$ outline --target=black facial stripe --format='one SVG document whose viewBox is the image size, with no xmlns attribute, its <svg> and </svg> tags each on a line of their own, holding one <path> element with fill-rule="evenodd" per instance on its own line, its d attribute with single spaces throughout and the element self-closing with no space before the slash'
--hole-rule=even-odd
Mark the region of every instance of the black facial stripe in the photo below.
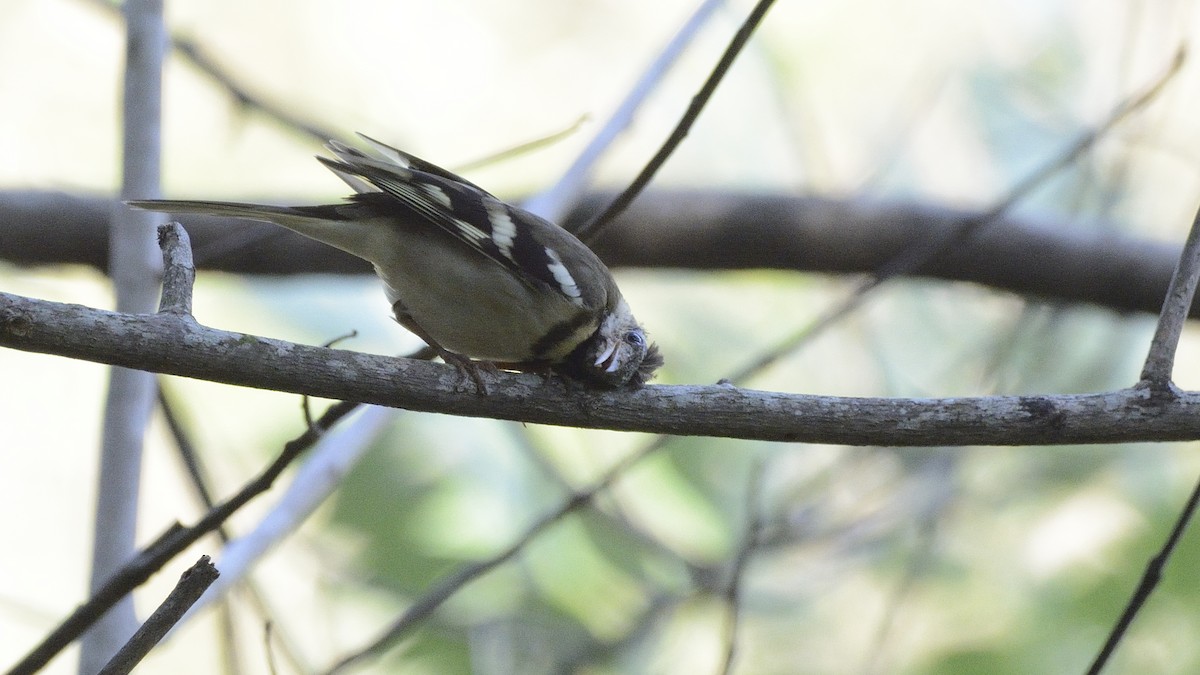
<svg viewBox="0 0 1200 675">
<path fill-rule="evenodd" d="M 567 339 L 572 338 L 579 329 L 587 324 L 591 318 L 587 313 L 579 313 L 574 317 L 553 327 L 532 345 L 532 356 L 534 360 L 541 360 L 564 344 Z M 587 342 L 592 339 L 594 335 L 582 342 Z"/>
</svg>

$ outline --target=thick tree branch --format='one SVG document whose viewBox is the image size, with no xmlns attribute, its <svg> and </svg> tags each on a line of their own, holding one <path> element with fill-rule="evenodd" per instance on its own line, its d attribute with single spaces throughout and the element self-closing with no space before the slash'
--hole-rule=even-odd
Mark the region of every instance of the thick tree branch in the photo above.
<svg viewBox="0 0 1200 675">
<path fill-rule="evenodd" d="M 614 267 L 673 268 L 703 270 L 764 268 L 840 274 L 873 272 L 903 250 L 924 241 L 940 241 L 980 212 L 908 202 L 757 194 L 657 190 L 642 195 L 623 216 L 606 228 L 595 250 Z M 1071 303 L 1090 303 L 1121 312 L 1159 313 L 1181 247 L 1124 236 L 1106 225 L 1087 226 L 1056 217 L 1008 216 L 1002 217 L 919 271 L 923 277 L 976 283 L 1025 296 Z M 20 264 L 77 263 L 104 269 L 109 199 L 46 192 L 0 192 L 0 258 Z M 192 239 L 197 268 L 251 274 L 370 273 L 370 266 L 357 258 L 273 226 L 202 217 L 182 218 Z M 595 192 L 578 205 L 565 222 L 572 227 L 606 204 L 611 194 Z M 1191 316 L 1200 316 L 1200 306 L 1193 306 Z"/>
<path fill-rule="evenodd" d="M 130 315 L 0 293 L 0 346 L 244 386 L 370 403 L 413 410 L 557 425 L 657 433 L 838 444 L 911 446 L 984 444 L 989 445 L 1062 444 L 1200 439 L 1200 394 L 1184 393 L 1172 400 L 1157 400 L 1144 391 L 1126 390 L 1102 394 L 931 399 L 854 398 L 799 395 L 743 389 L 732 386 L 652 386 L 630 392 L 578 391 L 537 375 L 502 374 L 491 379 L 488 397 L 463 393 L 454 368 L 419 361 L 308 346 L 203 327 L 189 318 L 167 314 Z"/>
</svg>

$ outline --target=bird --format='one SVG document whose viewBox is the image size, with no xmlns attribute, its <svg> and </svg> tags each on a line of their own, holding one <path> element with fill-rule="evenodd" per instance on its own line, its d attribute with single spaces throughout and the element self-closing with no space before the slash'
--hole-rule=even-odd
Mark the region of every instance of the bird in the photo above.
<svg viewBox="0 0 1200 675">
<path fill-rule="evenodd" d="M 355 192 L 337 205 L 279 206 L 220 201 L 178 200 L 130 200 L 130 207 L 174 214 L 193 213 L 271 222 L 369 261 L 382 281 L 395 319 L 475 383 L 478 393 L 488 393 L 479 371 L 501 369 L 555 374 L 588 387 L 603 389 L 636 388 L 644 385 L 664 362 L 659 349 L 649 341 L 607 267 L 586 244 L 565 229 L 522 208 L 504 202 L 477 185 L 445 169 L 360 133 L 371 154 L 333 139 L 324 147 L 333 156 L 316 158 Z"/>
</svg>

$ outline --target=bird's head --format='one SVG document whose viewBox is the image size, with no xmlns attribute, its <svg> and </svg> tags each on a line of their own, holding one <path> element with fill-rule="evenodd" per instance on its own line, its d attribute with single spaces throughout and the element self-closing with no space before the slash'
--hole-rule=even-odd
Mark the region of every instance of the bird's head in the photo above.
<svg viewBox="0 0 1200 675">
<path fill-rule="evenodd" d="M 613 311 L 605 316 L 595 333 L 573 351 L 559 369 L 568 376 L 601 388 L 639 387 L 653 377 L 654 373 L 663 363 L 663 359 L 656 345 L 650 343 L 645 333 L 632 314 L 625 302 L 621 300 Z"/>
</svg>

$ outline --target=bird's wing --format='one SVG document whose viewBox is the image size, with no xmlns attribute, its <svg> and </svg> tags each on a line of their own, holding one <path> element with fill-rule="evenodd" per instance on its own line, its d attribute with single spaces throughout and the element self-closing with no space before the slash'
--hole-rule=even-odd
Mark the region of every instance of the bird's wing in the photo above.
<svg viewBox="0 0 1200 675">
<path fill-rule="evenodd" d="M 561 294 L 569 301 L 580 306 L 592 304 L 569 269 L 569 265 L 592 264 L 595 257 L 584 245 L 564 230 L 533 214 L 503 202 L 481 188 L 442 168 L 367 138 L 380 153 L 380 157 L 371 157 L 356 149 L 333 141 L 328 147 L 337 159 L 317 157 L 323 164 L 367 198 L 378 204 L 378 196 L 369 193 L 380 192 L 392 198 L 400 216 L 414 216 L 437 227 L 508 270 L 529 285 Z M 363 188 L 356 187 L 355 183 L 365 183 Z"/>
</svg>

